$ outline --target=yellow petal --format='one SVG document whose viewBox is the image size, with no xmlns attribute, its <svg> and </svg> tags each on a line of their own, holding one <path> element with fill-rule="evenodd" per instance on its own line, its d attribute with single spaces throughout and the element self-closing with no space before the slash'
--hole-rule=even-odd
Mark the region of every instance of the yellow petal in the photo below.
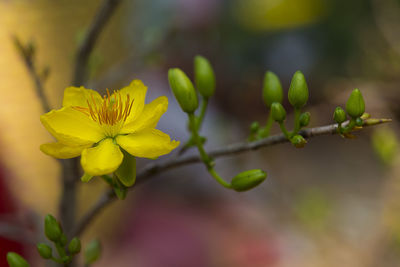
<svg viewBox="0 0 400 267">
<path fill-rule="evenodd" d="M 123 159 L 123 155 L 119 147 L 115 144 L 111 138 L 107 138 L 100 142 L 96 147 L 84 149 L 82 153 L 81 162 L 82 167 L 85 173 L 93 176 L 97 176 L 111 173 L 117 169 L 121 164 Z"/>
<path fill-rule="evenodd" d="M 140 132 L 134 133 L 127 135 L 121 135 L 116 138 L 117 143 L 125 150 L 130 154 L 134 156 L 146 158 L 156 158 L 162 155 L 170 153 L 171 151 L 179 145 L 179 141 L 171 141 L 168 135 L 156 129 L 147 129 Z"/>
<path fill-rule="evenodd" d="M 88 107 L 87 101 L 91 102 L 92 104 L 93 100 L 98 104 L 102 103 L 102 98 L 98 92 L 94 90 L 90 89 L 87 89 L 82 86 L 80 87 L 76 87 L 70 86 L 72 87 L 67 87 L 64 91 L 63 103 L 63 107 L 71 106 Z"/>
<path fill-rule="evenodd" d="M 84 149 L 91 146 L 92 145 L 76 146 L 69 146 L 62 144 L 58 142 L 54 142 L 56 143 L 51 143 L 43 144 L 40 146 L 40 150 L 44 153 L 50 156 L 60 159 L 67 159 L 76 157 L 80 155 Z"/>
<path fill-rule="evenodd" d="M 144 105 L 147 88 L 140 80 L 133 80 L 130 85 L 123 88 L 120 91 L 124 104 L 127 98 L 127 95 L 129 95 L 131 101 L 133 98 L 133 103 L 131 111 L 129 115 L 126 120 L 126 124 L 138 118 L 142 112 Z"/>
<path fill-rule="evenodd" d="M 150 103 L 145 105 L 143 111 L 139 117 L 134 121 L 125 124 L 121 130 L 121 133 L 125 134 L 128 133 L 138 132 L 145 129 L 150 128 L 155 128 L 161 116 L 164 114 L 168 107 L 168 97 L 162 96 L 154 100 Z"/>
<path fill-rule="evenodd" d="M 104 136 L 99 125 L 86 115 L 85 114 L 70 107 L 65 107 L 58 110 L 53 110 L 41 116 L 40 119 L 45 128 L 60 142 L 67 145 L 74 146 L 92 144 L 101 140 Z"/>
</svg>

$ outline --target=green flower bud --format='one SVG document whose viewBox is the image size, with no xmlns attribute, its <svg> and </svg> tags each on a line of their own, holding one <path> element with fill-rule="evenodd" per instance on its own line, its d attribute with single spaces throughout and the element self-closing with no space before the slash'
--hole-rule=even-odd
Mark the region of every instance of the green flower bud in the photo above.
<svg viewBox="0 0 400 267">
<path fill-rule="evenodd" d="M 335 122 L 339 123 L 343 123 L 346 119 L 346 114 L 344 110 L 340 107 L 336 107 L 336 110 L 335 108 L 333 119 L 334 117 Z"/>
<path fill-rule="evenodd" d="M 361 118 L 357 118 L 356 121 L 356 125 L 360 127 L 361 126 L 363 126 L 364 122 Z"/>
<path fill-rule="evenodd" d="M 16 253 L 12 252 L 8 252 L 7 255 L 7 261 L 10 267 L 28 267 L 30 266 L 26 260 L 23 257 Z"/>
<path fill-rule="evenodd" d="M 232 179 L 231 183 L 232 187 L 234 190 L 239 192 L 246 191 L 253 188 L 257 186 L 265 180 L 267 176 L 267 174 L 263 171 L 259 169 L 252 169 L 254 170 L 250 170 L 242 172 L 237 175 Z"/>
<path fill-rule="evenodd" d="M 310 112 L 306 112 L 301 114 L 299 119 L 300 121 L 300 126 L 303 127 L 307 126 L 309 124 L 310 120 Z"/>
<path fill-rule="evenodd" d="M 293 76 L 290 86 L 288 94 L 289 101 L 291 105 L 298 109 L 301 108 L 307 103 L 309 95 L 308 88 L 305 78 L 302 72 L 298 71 L 296 71 L 296 72 Z"/>
<path fill-rule="evenodd" d="M 196 56 L 194 60 L 194 72 L 196 88 L 198 89 L 200 93 L 203 97 L 208 98 L 214 95 L 215 91 L 216 83 L 214 71 L 209 61 L 205 58 L 201 56 Z"/>
<path fill-rule="evenodd" d="M 355 119 L 356 118 L 362 116 L 365 110 L 365 103 L 362 95 L 359 89 L 354 89 L 351 94 L 346 104 L 346 111 L 349 115 L 350 116 Z"/>
<path fill-rule="evenodd" d="M 50 259 L 52 256 L 52 248 L 46 244 L 42 243 L 38 243 L 37 246 L 38 253 L 39 253 L 42 258 L 46 259 Z"/>
<path fill-rule="evenodd" d="M 59 224 L 55 218 L 52 215 L 48 214 L 45 218 L 45 234 L 50 241 L 57 242 L 61 238 L 62 234 L 62 230 Z"/>
<path fill-rule="evenodd" d="M 74 238 L 70 241 L 68 248 L 68 251 L 72 254 L 76 254 L 80 252 L 81 250 L 81 240 L 80 242 L 79 238 L 76 237 Z"/>
<path fill-rule="evenodd" d="M 271 107 L 272 103 L 276 102 L 281 103 L 282 103 L 283 96 L 283 92 L 281 84 L 279 78 L 273 72 L 267 71 L 265 74 L 264 78 L 263 87 L 263 95 L 264 103 L 265 103 L 267 107 Z"/>
<path fill-rule="evenodd" d="M 307 142 L 304 138 L 304 137 L 300 135 L 296 135 L 291 138 L 291 140 L 292 144 L 297 148 L 303 148 Z"/>
<path fill-rule="evenodd" d="M 272 117 L 275 121 L 280 123 L 284 121 L 286 117 L 286 112 L 284 108 L 281 103 L 275 102 L 271 105 L 271 113 Z"/>
<path fill-rule="evenodd" d="M 97 260 L 98 260 L 101 254 L 101 246 L 99 241 L 97 240 L 92 240 L 87 246 L 85 250 L 85 264 L 89 265 L 93 263 Z"/>
<path fill-rule="evenodd" d="M 178 102 L 184 112 L 189 113 L 193 113 L 197 109 L 198 105 L 197 95 L 192 83 L 185 73 L 181 70 L 177 68 L 169 69 L 168 75 L 169 83 L 174 95 Z"/>
<path fill-rule="evenodd" d="M 250 132 L 254 134 L 255 133 L 257 133 L 260 127 L 259 123 L 256 121 L 252 123 L 250 127 Z"/>
</svg>

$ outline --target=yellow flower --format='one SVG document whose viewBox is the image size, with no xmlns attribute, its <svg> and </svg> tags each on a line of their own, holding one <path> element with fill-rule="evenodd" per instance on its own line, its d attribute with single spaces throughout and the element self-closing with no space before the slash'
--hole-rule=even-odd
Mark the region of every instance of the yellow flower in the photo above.
<svg viewBox="0 0 400 267">
<path fill-rule="evenodd" d="M 123 161 L 125 151 L 133 156 L 153 159 L 170 152 L 179 145 L 179 141 L 171 141 L 169 136 L 155 128 L 162 114 L 168 109 L 168 99 L 163 95 L 148 104 L 144 104 L 147 88 L 140 80 L 133 80 L 130 85 L 112 93 L 107 90 L 107 94 L 102 98 L 96 91 L 80 87 L 69 87 L 65 89 L 62 108 L 58 110 L 53 110 L 41 116 L 41 121 L 45 128 L 56 138 L 57 142 L 40 145 L 40 149 L 46 154 L 61 159 L 73 158 L 81 155 L 81 164 L 86 174 L 93 176 L 108 174 L 116 171 Z"/>
</svg>

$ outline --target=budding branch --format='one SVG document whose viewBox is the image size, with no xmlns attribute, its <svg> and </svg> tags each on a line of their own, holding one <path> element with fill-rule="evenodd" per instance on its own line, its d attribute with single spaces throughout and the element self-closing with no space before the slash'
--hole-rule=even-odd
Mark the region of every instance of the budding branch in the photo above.
<svg viewBox="0 0 400 267">
<path fill-rule="evenodd" d="M 195 163 L 199 163 L 203 161 L 199 155 L 191 155 L 189 156 L 183 156 L 170 159 L 163 162 L 157 162 L 151 163 L 146 166 L 137 174 L 136 183 L 130 190 L 134 189 L 139 185 L 152 178 L 157 174 L 163 171 Z M 243 142 L 229 145 L 225 147 L 209 151 L 207 154 L 213 158 L 217 158 L 241 153 L 283 143 L 287 143 L 290 141 L 282 134 L 277 134 L 255 142 Z M 70 236 L 77 236 L 81 234 L 90 223 L 105 207 L 116 199 L 114 192 L 110 189 L 103 194 L 87 213 L 83 215 L 81 219 L 73 230 Z M 306 139 L 322 135 L 331 135 L 338 134 L 337 128 L 337 124 L 328 125 L 301 130 L 298 134 L 302 135 Z M 363 127 L 372 126 L 392 121 L 389 119 L 366 119 Z M 341 125 L 346 125 L 347 122 Z"/>
</svg>

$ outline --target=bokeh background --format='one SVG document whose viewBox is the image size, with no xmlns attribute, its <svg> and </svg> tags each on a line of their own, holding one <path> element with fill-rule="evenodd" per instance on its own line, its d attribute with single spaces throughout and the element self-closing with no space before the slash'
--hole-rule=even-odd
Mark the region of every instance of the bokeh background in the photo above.
<svg viewBox="0 0 400 267">
<path fill-rule="evenodd" d="M 105 248 L 101 259 L 96 266 L 182 267 L 351 266 L 400 266 L 400 156 L 398 148 L 400 105 L 400 0 L 133 0 L 123 1 L 102 34 L 90 59 L 90 80 L 87 86 L 99 90 L 121 88 L 135 78 L 141 79 L 149 88 L 147 102 L 161 95 L 168 95 L 170 106 L 157 127 L 181 142 L 188 137 L 185 114 L 181 112 L 169 89 L 167 78 L 167 68 L 180 67 L 191 76 L 194 55 L 200 54 L 207 57 L 216 69 L 217 91 L 211 101 L 202 133 L 208 137 L 208 149 L 246 140 L 252 121 L 266 122 L 267 111 L 261 99 L 261 88 L 264 71 L 269 70 L 279 74 L 286 91 L 295 70 L 303 70 L 309 83 L 310 99 L 306 109 L 312 113 L 311 126 L 331 124 L 334 107 L 344 104 L 352 89 L 359 88 L 363 92 L 367 111 L 375 117 L 393 118 L 391 125 L 365 129 L 353 141 L 334 136 L 312 138 L 304 149 L 295 149 L 289 143 L 217 160 L 217 168 L 227 179 L 246 169 L 261 168 L 268 172 L 268 178 L 261 186 L 249 192 L 238 193 L 221 188 L 206 172 L 204 166 L 197 164 L 165 172 L 132 193 L 125 202 L 119 201 L 107 208 L 84 235 L 84 244 L 98 236 Z M 39 145 L 52 139 L 40 124 L 39 117 L 43 112 L 27 70 L 12 42 L 13 34 L 25 42 L 34 41 L 36 50 L 36 65 L 41 68 L 49 67 L 50 71 L 45 87 L 52 106 L 57 109 L 61 104 L 63 89 L 70 85 L 75 50 L 101 2 L 97 0 L 0 0 L 0 235 L 0 266 L 6 266 L 5 253 L 11 249 L 27 257 L 37 267 L 45 264 L 37 256 L 31 241 L 41 236 L 41 220 L 48 212 L 56 215 L 60 192 L 60 168 L 57 161 L 39 152 Z M 80 186 L 80 215 L 89 207 L 105 187 L 100 180 Z M 144 166 L 149 160 L 140 160 L 139 165 Z M 28 233 L 20 233 L 19 227 L 26 229 Z M 290 114 L 291 110 L 286 100 L 285 105 Z M 160 158 L 176 157 L 176 153 Z"/>
</svg>

